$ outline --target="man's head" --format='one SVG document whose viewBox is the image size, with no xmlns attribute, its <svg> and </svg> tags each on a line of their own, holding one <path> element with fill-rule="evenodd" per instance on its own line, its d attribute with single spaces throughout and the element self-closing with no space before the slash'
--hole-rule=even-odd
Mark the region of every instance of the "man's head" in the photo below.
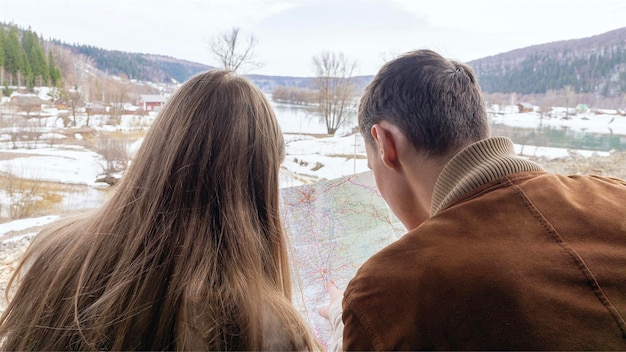
<svg viewBox="0 0 626 352">
<path fill-rule="evenodd" d="M 372 143 L 371 127 L 384 119 L 398 127 L 417 151 L 429 157 L 438 158 L 450 156 L 468 144 L 489 137 L 489 126 L 484 103 L 476 77 L 472 69 L 467 65 L 449 60 L 430 50 L 419 50 L 407 53 L 385 64 L 377 74 L 367 88 L 361 100 L 358 116 L 359 127 L 366 141 Z"/>
</svg>

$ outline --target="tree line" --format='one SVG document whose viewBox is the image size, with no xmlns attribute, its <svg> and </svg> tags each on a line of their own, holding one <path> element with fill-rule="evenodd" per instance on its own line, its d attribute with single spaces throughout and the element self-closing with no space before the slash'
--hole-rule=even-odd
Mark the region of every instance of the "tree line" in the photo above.
<svg viewBox="0 0 626 352">
<path fill-rule="evenodd" d="M 35 86 L 62 86 L 62 80 L 61 72 L 55 62 L 54 57 L 51 52 L 44 50 L 43 39 L 38 36 L 35 32 L 29 29 L 25 30 L 19 30 L 17 26 L 11 25 L 0 24 L 0 81 L 5 87 L 14 86 L 32 88 Z"/>
<path fill-rule="evenodd" d="M 541 94 L 546 93 L 550 90 L 558 90 L 568 86 L 573 87 L 577 93 L 594 93 L 606 97 L 614 97 L 626 93 L 626 71 L 622 68 L 626 63 L 626 50 L 620 47 L 616 47 L 601 53 L 593 53 L 586 55 L 578 55 L 564 50 L 558 54 L 550 53 L 532 53 L 515 65 L 504 66 L 496 65 L 478 65 L 477 70 L 482 89 L 488 92 L 531 94 L 537 93 Z"/>
<path fill-rule="evenodd" d="M 601 98 L 622 98 L 626 93 L 626 27 L 587 38 L 555 42 L 532 46 L 475 60 L 469 62 L 476 72 L 484 92 L 491 93 L 522 94 L 527 95 L 557 92 L 569 86 L 577 94 L 592 94 Z"/>
<path fill-rule="evenodd" d="M 91 45 L 69 44 L 60 40 L 55 39 L 50 42 L 58 48 L 63 48 L 68 50 L 74 55 L 89 58 L 90 62 L 100 70 L 110 75 L 115 75 L 140 81 L 155 82 L 184 82 L 192 76 L 200 72 L 211 68 L 205 65 L 171 58 L 166 56 L 127 52 L 116 50 L 109 50 L 96 47 Z"/>
<path fill-rule="evenodd" d="M 75 45 L 71 47 L 78 53 L 84 55 L 93 59 L 97 67 L 103 70 L 109 71 L 108 73 L 115 75 L 119 75 L 124 74 L 131 79 L 142 79 L 144 75 L 144 71 L 149 70 L 151 65 L 148 61 L 139 55 L 126 52 L 105 50 L 94 46 L 86 45 Z"/>
</svg>

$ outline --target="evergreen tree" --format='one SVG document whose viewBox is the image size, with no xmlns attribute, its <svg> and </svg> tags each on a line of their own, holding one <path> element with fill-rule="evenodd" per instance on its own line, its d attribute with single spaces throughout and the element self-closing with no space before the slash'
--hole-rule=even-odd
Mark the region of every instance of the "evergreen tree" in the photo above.
<svg viewBox="0 0 626 352">
<path fill-rule="evenodd" d="M 61 85 L 61 74 L 59 69 L 56 65 L 51 51 L 48 51 L 48 65 L 50 81 L 51 85 L 55 87 L 60 87 Z"/>
<path fill-rule="evenodd" d="M 35 77 L 39 77 L 41 80 L 40 84 L 46 87 L 49 83 L 49 71 L 46 54 L 43 48 L 42 43 L 44 41 L 33 32 L 32 36 L 34 40 L 33 42 L 32 55 L 31 61 L 34 61 L 32 65 L 37 67 L 37 71 L 33 70 Z"/>
<path fill-rule="evenodd" d="M 3 68 L 4 66 L 4 59 L 5 55 L 4 50 L 4 41 L 5 35 L 4 30 L 4 26 L 0 24 L 0 68 Z"/>
<path fill-rule="evenodd" d="M 21 45 L 23 50 L 25 59 L 28 63 L 28 64 L 31 69 L 31 74 L 27 79 L 29 87 L 32 83 L 32 78 L 33 68 L 38 69 L 33 66 L 31 59 L 33 49 L 33 45 L 32 32 L 29 30 L 25 31 L 22 31 Z M 24 74 L 24 69 L 26 65 L 22 62 L 20 71 Z"/>
<path fill-rule="evenodd" d="M 32 69 L 27 56 L 24 50 L 21 50 L 20 53 L 21 54 L 18 76 L 19 79 L 21 73 L 22 80 L 18 81 L 18 85 L 25 84 L 31 90 L 34 86 L 34 77 Z"/>
<path fill-rule="evenodd" d="M 6 45 L 6 35 L 5 31 L 4 24 L 0 24 L 0 84 L 6 86 L 7 82 L 5 78 L 5 71 L 6 73 L 5 65 L 6 61 L 5 57 L 6 57 L 5 51 Z"/>
<path fill-rule="evenodd" d="M 48 58 L 44 49 L 43 44 L 43 38 L 39 38 L 37 48 L 37 55 L 39 59 L 40 64 L 43 69 L 41 73 L 42 80 L 42 84 L 45 85 L 49 85 L 50 83 L 50 70 L 48 64 Z"/>
<path fill-rule="evenodd" d="M 19 40 L 17 27 L 12 26 L 9 30 L 5 40 L 4 50 L 5 58 L 4 56 L 5 63 L 4 67 L 8 77 L 9 84 L 13 85 L 17 83 L 17 76 L 22 64 L 23 51 Z"/>
<path fill-rule="evenodd" d="M 47 65 L 45 54 L 39 40 L 38 36 L 33 31 L 28 30 L 23 32 L 22 41 L 22 45 L 31 70 L 31 78 L 29 82 L 29 86 L 36 84 L 43 85 L 47 85 L 49 78 L 49 71 Z"/>
</svg>

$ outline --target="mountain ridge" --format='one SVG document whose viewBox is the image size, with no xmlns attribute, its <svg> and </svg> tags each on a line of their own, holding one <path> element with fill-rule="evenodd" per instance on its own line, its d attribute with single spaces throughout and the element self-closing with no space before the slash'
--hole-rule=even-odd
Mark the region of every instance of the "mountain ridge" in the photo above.
<svg viewBox="0 0 626 352">
<path fill-rule="evenodd" d="M 495 93 L 529 95 L 556 92 L 572 91 L 577 94 L 589 94 L 600 97 L 620 97 L 626 93 L 626 27 L 583 38 L 557 41 L 529 46 L 466 62 L 475 70 L 482 89 L 486 94 Z M 110 75 L 116 75 L 147 82 L 174 83 L 181 83 L 197 73 L 213 68 L 212 66 L 164 55 L 126 52 L 115 50 L 108 50 L 89 45 L 68 44 L 56 39 L 43 41 L 61 47 L 73 53 L 88 58 L 98 70 Z M 246 76 L 265 92 L 270 93 L 278 87 L 310 88 L 315 77 L 251 74 Z M 360 92 L 373 79 L 372 75 L 352 77 Z"/>
<path fill-rule="evenodd" d="M 490 93 L 544 94 L 553 91 L 563 90 L 569 87 L 577 93 L 589 93 L 605 97 L 615 97 L 626 93 L 626 27 L 584 38 L 559 41 L 535 45 L 467 62 L 476 72 L 483 91 Z"/>
</svg>

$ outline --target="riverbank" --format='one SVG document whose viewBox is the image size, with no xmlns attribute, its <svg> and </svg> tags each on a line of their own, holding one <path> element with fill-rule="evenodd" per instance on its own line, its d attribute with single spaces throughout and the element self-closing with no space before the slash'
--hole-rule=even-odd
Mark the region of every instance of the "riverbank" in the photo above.
<svg viewBox="0 0 626 352">
<path fill-rule="evenodd" d="M 541 165 L 549 172 L 567 175 L 597 175 L 615 177 L 626 179 L 626 152 L 611 152 L 606 155 L 595 155 L 592 157 L 586 157 L 572 152 L 568 157 L 549 159 L 545 157 L 529 157 L 529 159 L 535 161 Z"/>
</svg>

